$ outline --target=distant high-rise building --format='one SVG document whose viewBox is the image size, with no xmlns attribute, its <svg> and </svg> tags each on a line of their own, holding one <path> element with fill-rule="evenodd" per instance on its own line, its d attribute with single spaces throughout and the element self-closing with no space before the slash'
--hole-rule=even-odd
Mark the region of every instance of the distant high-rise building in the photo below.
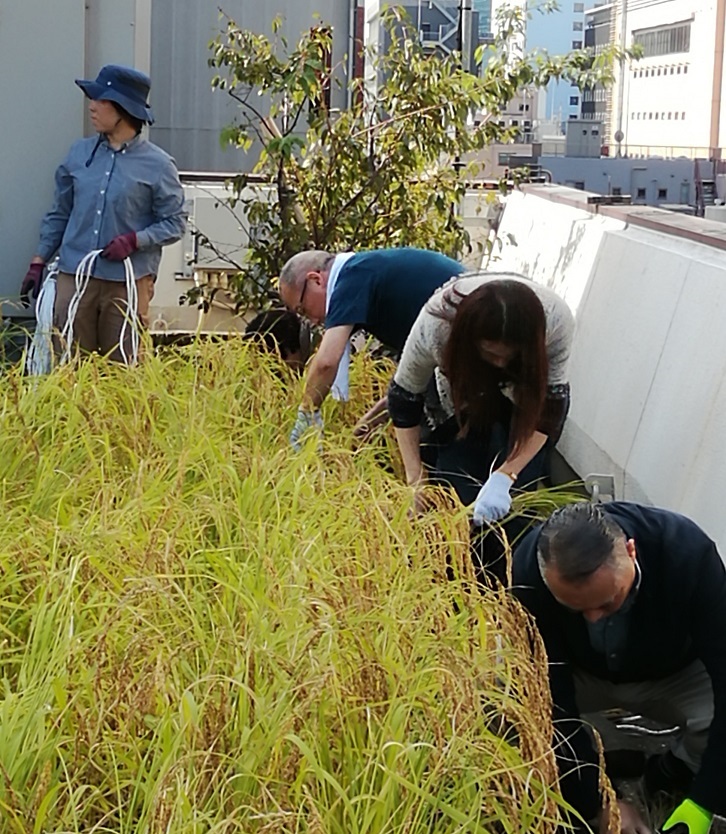
<svg viewBox="0 0 726 834">
<path fill-rule="evenodd" d="M 612 40 L 614 6 L 610 4 L 602 4 L 585 11 L 586 21 L 584 44 L 586 48 L 596 55 L 601 54 L 610 44 Z M 582 90 L 582 104 L 581 115 L 584 120 L 591 120 L 601 123 L 605 145 L 610 141 L 611 133 L 612 98 L 611 93 L 611 88 L 599 84 Z"/>
<path fill-rule="evenodd" d="M 381 27 L 381 16 L 385 11 L 394 7 L 405 13 L 408 20 L 417 30 L 419 39 L 425 49 L 443 55 L 466 51 L 463 62 L 464 66 L 471 70 L 475 65 L 474 54 L 479 42 L 479 14 L 477 6 L 482 0 L 469 0 L 470 6 L 464 7 L 465 0 L 408 0 L 398 3 L 387 0 L 364 0 L 366 27 L 365 44 L 373 54 L 382 54 L 388 48 L 390 37 Z M 369 82 L 373 78 L 370 62 L 368 66 Z M 462 20 L 466 22 L 466 34 L 462 26 Z M 464 10 L 468 10 L 468 17 L 463 17 Z M 488 4 L 492 0 L 484 0 Z"/>
<path fill-rule="evenodd" d="M 493 0 L 492 14 L 495 19 L 499 10 L 507 6 L 522 8 L 527 16 L 524 43 L 519 45 L 528 51 L 543 50 L 550 55 L 564 55 L 584 47 L 585 3 L 580 0 L 561 0 L 558 9 L 543 13 L 541 0 Z M 538 97 L 538 108 L 535 116 L 538 123 L 558 124 L 558 133 L 564 134 L 564 125 L 570 119 L 580 118 L 581 92 L 579 88 L 566 81 L 553 80 Z"/>
<path fill-rule="evenodd" d="M 477 33 L 479 43 L 487 42 L 491 37 L 492 31 L 492 4 L 491 0 L 472 0 L 472 7 L 474 11 L 478 12 L 478 29 Z"/>
</svg>

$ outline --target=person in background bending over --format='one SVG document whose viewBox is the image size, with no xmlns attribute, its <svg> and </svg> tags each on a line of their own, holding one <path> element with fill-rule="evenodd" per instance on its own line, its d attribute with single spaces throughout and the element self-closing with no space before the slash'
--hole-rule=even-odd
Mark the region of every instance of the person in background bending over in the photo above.
<svg viewBox="0 0 726 834">
<path fill-rule="evenodd" d="M 325 332 L 307 372 L 304 393 L 290 441 L 298 449 L 301 436 L 310 427 L 322 428 L 321 406 L 330 391 L 339 399 L 348 399 L 347 367 L 350 336 L 357 330 L 364 330 L 396 353 L 400 353 L 416 316 L 433 292 L 453 276 L 464 271 L 460 264 L 440 253 L 412 248 L 392 248 L 334 255 L 323 251 L 311 250 L 298 253 L 285 264 L 280 275 L 280 294 L 285 306 L 317 325 L 324 324 Z M 386 402 L 384 398 L 366 414 L 357 428 L 357 434 L 363 435 L 372 423 L 386 419 Z"/>
<path fill-rule="evenodd" d="M 273 309 L 260 312 L 246 325 L 244 338 L 255 342 L 268 353 L 277 353 L 290 369 L 298 375 L 302 373 L 310 351 L 310 336 L 307 326 L 297 315 L 286 310 Z"/>
<path fill-rule="evenodd" d="M 646 763 L 643 779 L 647 798 L 666 795 L 674 809 L 660 831 L 672 834 L 707 834 L 713 814 L 726 815 L 726 569 L 713 541 L 692 521 L 676 512 L 625 502 L 572 504 L 554 512 L 547 521 L 528 533 L 516 549 L 513 564 L 513 593 L 534 617 L 547 651 L 562 792 L 566 800 L 587 820 L 599 820 L 598 756 L 580 715 L 620 707 L 679 728 L 668 751 L 651 756 Z M 619 800 L 623 834 L 652 834 L 633 804 Z M 601 834 L 617 834 L 600 821 Z"/>
<path fill-rule="evenodd" d="M 546 452 L 559 438 L 569 406 L 568 363 L 575 322 L 567 304 L 551 290 L 512 273 L 482 273 L 460 276 L 434 295 L 424 307 L 412 329 L 389 390 L 388 403 L 408 481 L 418 493 L 427 481 L 451 485 L 464 505 L 474 503 L 473 521 L 478 526 L 503 518 L 511 508 L 511 487 L 528 488 L 546 473 Z M 422 415 L 427 435 L 422 439 Z"/>
<path fill-rule="evenodd" d="M 24 300 L 39 293 L 45 264 L 58 252 L 59 266 L 53 326 L 62 332 L 76 288 L 74 275 L 84 257 L 94 250 L 102 250 L 91 266 L 91 277 L 74 319 L 74 341 L 85 352 L 99 352 L 117 361 L 129 353 L 129 345 L 120 346 L 121 332 L 129 314 L 124 259 L 131 258 L 138 296 L 138 315 L 141 324 L 148 327 L 148 312 L 163 246 L 181 239 L 186 221 L 183 190 L 174 161 L 164 151 L 141 136 L 143 125 L 153 123 L 153 114 L 147 102 L 151 80 L 143 73 L 128 67 L 113 65 L 103 67 L 95 81 L 75 81 L 89 99 L 90 119 L 98 135 L 75 142 L 55 175 L 56 188 L 53 207 L 42 221 L 39 246 L 20 288 Z"/>
</svg>

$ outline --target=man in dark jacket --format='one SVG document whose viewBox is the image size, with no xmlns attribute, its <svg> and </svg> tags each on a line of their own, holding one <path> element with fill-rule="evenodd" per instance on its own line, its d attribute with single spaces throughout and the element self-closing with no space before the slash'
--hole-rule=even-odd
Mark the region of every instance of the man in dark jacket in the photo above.
<svg viewBox="0 0 726 834">
<path fill-rule="evenodd" d="M 646 791 L 682 792 L 686 798 L 671 814 L 662 831 L 706 834 L 713 814 L 726 815 L 726 570 L 715 545 L 695 523 L 674 512 L 622 502 L 599 505 L 584 503 L 563 507 L 525 537 L 515 555 L 513 573 L 514 593 L 534 616 L 548 652 L 562 793 L 587 821 L 599 815 L 597 756 L 580 714 L 619 706 L 681 727 L 670 751 L 649 761 L 645 775 Z M 633 806 L 620 800 L 623 834 L 647 834 L 649 829 Z"/>
</svg>

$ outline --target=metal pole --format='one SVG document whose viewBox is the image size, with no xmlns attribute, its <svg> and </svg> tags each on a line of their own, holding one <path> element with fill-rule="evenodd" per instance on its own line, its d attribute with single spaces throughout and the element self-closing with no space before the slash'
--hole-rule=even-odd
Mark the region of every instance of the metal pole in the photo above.
<svg viewBox="0 0 726 834">
<path fill-rule="evenodd" d="M 459 13 L 459 44 L 461 55 L 461 65 L 463 70 L 467 72 L 471 72 L 472 42 L 472 11 L 471 0 L 460 0 Z"/>
<path fill-rule="evenodd" d="M 624 138 L 623 127 L 624 96 L 625 92 L 626 76 L 626 66 L 625 59 L 621 58 L 619 62 L 620 74 L 618 93 L 617 129 L 614 137 L 617 145 L 616 156 L 621 158 L 622 154 L 622 142 Z M 620 33 L 620 46 L 623 51 L 626 47 L 627 27 L 627 0 L 621 0 L 620 5 L 621 10 Z"/>
</svg>

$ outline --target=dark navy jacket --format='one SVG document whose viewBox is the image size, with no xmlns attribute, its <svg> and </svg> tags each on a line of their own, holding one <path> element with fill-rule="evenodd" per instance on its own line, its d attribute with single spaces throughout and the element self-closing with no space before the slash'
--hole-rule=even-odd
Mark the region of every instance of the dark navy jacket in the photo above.
<svg viewBox="0 0 726 834">
<path fill-rule="evenodd" d="M 585 618 L 557 603 L 542 579 L 536 557 L 540 526 L 531 531 L 516 550 L 513 568 L 514 593 L 535 618 L 548 654 L 556 731 L 567 734 L 574 758 L 592 764 L 572 773 L 572 758 L 559 746 L 562 791 L 566 799 L 589 820 L 598 811 L 597 758 L 587 733 L 579 722 L 572 671 L 574 666 L 602 679 L 618 682 L 657 680 L 681 670 L 698 657 L 705 665 L 713 684 L 715 713 L 701 767 L 688 794 L 692 800 L 713 813 L 726 814 L 726 570 L 714 543 L 694 522 L 674 512 L 623 502 L 604 504 L 604 509 L 634 542 L 642 579 L 630 615 L 627 645 L 620 656 L 617 672 L 608 671 L 605 656 L 592 649 Z"/>
</svg>

